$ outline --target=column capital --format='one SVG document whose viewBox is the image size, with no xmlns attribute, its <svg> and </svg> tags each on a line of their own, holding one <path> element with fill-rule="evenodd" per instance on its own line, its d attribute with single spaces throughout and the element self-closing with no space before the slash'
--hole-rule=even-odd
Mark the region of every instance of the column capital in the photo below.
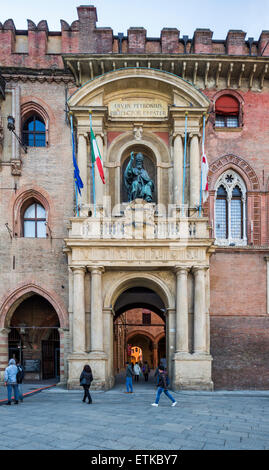
<svg viewBox="0 0 269 470">
<path fill-rule="evenodd" d="M 0 335 L 4 336 L 4 335 L 8 336 L 8 335 L 11 331 L 11 329 L 7 328 L 0 328 Z"/>
<path fill-rule="evenodd" d="M 173 142 L 177 137 L 181 137 L 179 138 L 184 139 L 185 135 L 185 134 L 184 130 L 180 131 L 182 130 L 178 131 L 176 131 L 172 132 L 172 136 Z"/>
<path fill-rule="evenodd" d="M 88 129 L 84 127 L 85 128 L 82 128 L 78 127 L 77 129 L 77 133 L 78 137 L 85 137 L 83 138 L 88 139 L 89 135 L 89 133 Z"/>
<path fill-rule="evenodd" d="M 95 133 L 95 137 L 100 137 L 103 141 L 104 139 L 104 132 L 100 130 L 97 130 Z"/>
<path fill-rule="evenodd" d="M 201 137 L 201 133 L 197 130 L 198 131 L 193 131 L 189 133 L 189 138 L 190 140 L 195 137 L 199 138 Z"/>
<path fill-rule="evenodd" d="M 191 268 L 187 266 L 176 266 L 174 267 L 174 271 L 177 275 L 180 274 L 188 274 L 190 272 Z"/>
<path fill-rule="evenodd" d="M 67 328 L 65 328 L 59 327 L 58 330 L 59 333 L 66 333 L 67 331 L 67 334 L 70 330 Z"/>
<path fill-rule="evenodd" d="M 192 266 L 192 268 L 191 269 L 194 274 L 198 273 L 202 271 L 205 271 L 209 269 L 209 266 Z"/>
<path fill-rule="evenodd" d="M 72 272 L 75 273 L 85 273 L 86 271 L 86 267 L 84 266 L 69 266 L 70 269 L 71 267 Z"/>
<path fill-rule="evenodd" d="M 101 274 L 105 272 L 105 268 L 102 266 L 87 266 L 88 271 L 92 273 L 90 274 Z"/>
</svg>

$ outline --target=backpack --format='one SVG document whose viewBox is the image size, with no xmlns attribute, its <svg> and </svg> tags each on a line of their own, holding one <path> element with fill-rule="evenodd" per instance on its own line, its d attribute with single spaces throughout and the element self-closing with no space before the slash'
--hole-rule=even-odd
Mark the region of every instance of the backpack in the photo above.
<svg viewBox="0 0 269 470">
<path fill-rule="evenodd" d="M 16 377 L 17 383 L 21 383 L 22 381 L 24 376 L 23 371 L 21 367 L 17 367 L 18 371 L 16 375 Z"/>
</svg>

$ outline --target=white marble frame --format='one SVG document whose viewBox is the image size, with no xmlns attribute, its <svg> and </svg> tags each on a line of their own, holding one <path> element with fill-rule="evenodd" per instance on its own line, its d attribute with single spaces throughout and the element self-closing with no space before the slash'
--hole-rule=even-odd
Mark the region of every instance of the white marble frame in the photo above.
<svg viewBox="0 0 269 470">
<path fill-rule="evenodd" d="M 234 244 L 237 246 L 246 246 L 247 244 L 246 224 L 247 218 L 246 209 L 247 197 L 247 193 L 246 186 L 243 180 L 239 174 L 232 169 L 228 169 L 223 173 L 221 175 L 218 179 L 215 186 L 214 211 L 214 231 L 216 235 L 216 204 L 217 194 L 218 188 L 222 185 L 225 189 L 227 193 L 228 227 L 228 238 L 216 238 L 215 244 L 221 246 L 229 246 L 230 244 Z M 243 238 L 237 239 L 231 237 L 231 205 L 232 193 L 235 186 L 239 187 L 242 193 L 243 211 Z M 233 175 L 233 183 L 228 183 L 225 178 L 229 175 Z"/>
</svg>

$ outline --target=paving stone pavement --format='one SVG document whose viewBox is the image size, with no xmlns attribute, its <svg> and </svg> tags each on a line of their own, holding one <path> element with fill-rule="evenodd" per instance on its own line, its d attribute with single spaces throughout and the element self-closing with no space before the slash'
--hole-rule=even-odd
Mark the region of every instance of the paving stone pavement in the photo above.
<svg viewBox="0 0 269 470">
<path fill-rule="evenodd" d="M 59 387 L 49 389 L 25 399 L 21 405 L 0 406 L 0 450 L 22 449 L 29 450 L 126 450 L 130 449 L 149 450 L 234 450 L 262 450 L 269 449 L 269 391 L 227 392 L 192 392 L 188 391 L 172 392 L 178 403 L 175 407 L 171 407 L 171 403 L 163 394 L 158 408 L 152 407 L 156 391 L 153 386 L 137 388 L 134 394 L 125 394 L 123 385 L 119 385 L 107 392 L 92 392 L 93 404 L 82 403 L 82 391 L 68 391 Z"/>
</svg>

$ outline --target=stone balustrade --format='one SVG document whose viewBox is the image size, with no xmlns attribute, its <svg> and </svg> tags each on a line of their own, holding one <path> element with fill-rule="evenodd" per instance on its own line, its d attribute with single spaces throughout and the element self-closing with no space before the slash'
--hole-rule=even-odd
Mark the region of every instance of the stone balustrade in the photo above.
<svg viewBox="0 0 269 470">
<path fill-rule="evenodd" d="M 209 238 L 209 232 L 208 221 L 206 218 L 197 216 L 187 217 L 177 216 L 164 218 L 156 216 L 148 220 L 139 217 L 131 219 L 124 217 L 79 217 L 71 219 L 71 226 L 69 230 L 69 238 L 100 239 L 161 239 L 172 239 L 179 240 Z"/>
</svg>

